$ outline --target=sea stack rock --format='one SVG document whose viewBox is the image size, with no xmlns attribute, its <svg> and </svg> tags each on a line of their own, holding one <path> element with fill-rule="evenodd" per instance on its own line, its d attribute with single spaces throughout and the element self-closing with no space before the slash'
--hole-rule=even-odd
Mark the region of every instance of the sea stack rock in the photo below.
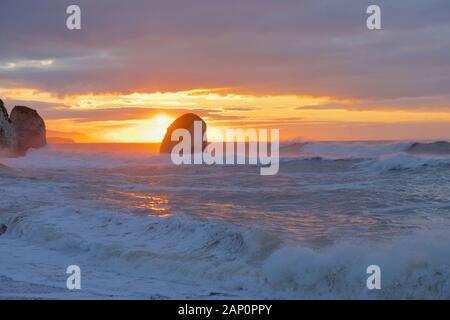
<svg viewBox="0 0 450 320">
<path fill-rule="evenodd" d="M 206 129 L 207 125 L 203 119 L 197 115 L 192 113 L 187 113 L 177 118 L 168 128 L 165 135 L 160 147 L 160 153 L 171 153 L 174 146 L 180 142 L 178 141 L 171 141 L 171 136 L 173 131 L 177 129 L 185 129 L 189 131 L 191 135 L 191 154 L 194 150 L 194 125 L 195 121 L 201 122 L 202 126 L 202 136 L 205 136 Z M 207 141 L 203 141 L 202 150 L 207 146 Z"/>
<path fill-rule="evenodd" d="M 9 117 L 6 109 L 2 100 L 0 100 L 0 148 L 11 150 L 17 149 L 17 142 L 15 132 L 11 121 Z"/>
<path fill-rule="evenodd" d="M 17 151 L 20 153 L 25 153 L 30 148 L 39 148 L 43 147 L 47 144 L 46 139 L 46 129 L 44 121 L 39 115 L 37 111 L 24 106 L 17 106 L 12 110 L 10 118 L 15 131 L 17 142 Z"/>
<path fill-rule="evenodd" d="M 22 106 L 17 106 L 12 110 L 10 118 L 2 101 L 0 99 L 0 148 L 8 154 L 17 155 L 24 155 L 29 148 L 39 148 L 46 145 L 46 130 L 44 121 L 35 110 Z"/>
</svg>

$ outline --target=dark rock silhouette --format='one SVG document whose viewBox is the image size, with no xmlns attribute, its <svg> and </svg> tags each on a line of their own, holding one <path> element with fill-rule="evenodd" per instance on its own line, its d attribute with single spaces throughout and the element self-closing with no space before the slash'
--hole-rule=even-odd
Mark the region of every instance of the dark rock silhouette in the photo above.
<svg viewBox="0 0 450 320">
<path fill-rule="evenodd" d="M 0 149 L 7 150 L 10 154 L 17 155 L 24 155 L 29 148 L 39 148 L 46 145 L 46 130 L 44 120 L 38 115 L 37 111 L 24 106 L 17 106 L 12 110 L 10 118 L 2 101 L 0 99 Z"/>
<path fill-rule="evenodd" d="M 17 142 L 17 151 L 20 153 L 24 153 L 31 148 L 39 148 L 43 147 L 47 144 L 46 139 L 46 130 L 44 121 L 35 110 L 22 106 L 17 106 L 12 110 L 10 118 L 15 131 Z"/>
<path fill-rule="evenodd" d="M 407 152 L 417 154 L 426 154 L 445 155 L 450 154 L 450 143 L 445 141 L 436 141 L 438 142 L 426 143 L 415 143 L 410 146 L 407 150 Z"/>
<path fill-rule="evenodd" d="M 16 149 L 17 145 L 17 142 L 14 129 L 6 109 L 2 100 L 0 100 L 0 148 L 5 148 L 11 150 Z"/>
<path fill-rule="evenodd" d="M 192 113 L 187 113 L 177 118 L 168 128 L 165 135 L 160 147 L 160 153 L 171 153 L 174 146 L 180 142 L 178 141 L 171 141 L 171 136 L 173 131 L 177 129 L 185 129 L 189 131 L 192 137 L 191 144 L 191 154 L 194 150 L 194 121 L 202 121 L 202 135 L 205 135 L 207 125 L 203 119 L 197 115 Z M 202 150 L 207 146 L 207 141 L 203 141 Z"/>
<path fill-rule="evenodd" d="M 7 230 L 7 226 L 4 224 L 0 224 L 0 235 L 4 234 Z"/>
</svg>

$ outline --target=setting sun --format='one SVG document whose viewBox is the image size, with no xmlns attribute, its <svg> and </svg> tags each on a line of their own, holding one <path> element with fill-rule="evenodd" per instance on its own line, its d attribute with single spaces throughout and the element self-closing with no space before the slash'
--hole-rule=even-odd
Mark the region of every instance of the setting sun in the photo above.
<svg viewBox="0 0 450 320">
<path fill-rule="evenodd" d="M 171 121 L 165 114 L 161 114 L 155 117 L 155 121 L 161 126 L 164 128 L 164 132 L 168 125 L 170 125 Z"/>
<path fill-rule="evenodd" d="M 106 129 L 103 131 L 98 132 L 98 139 L 100 140 L 114 142 L 120 142 L 124 143 L 131 142 L 143 143 L 152 142 L 160 142 L 164 137 L 167 128 L 174 119 L 164 114 L 160 114 L 152 118 L 139 120 L 128 121 L 122 127 L 118 127 L 114 130 Z"/>
</svg>

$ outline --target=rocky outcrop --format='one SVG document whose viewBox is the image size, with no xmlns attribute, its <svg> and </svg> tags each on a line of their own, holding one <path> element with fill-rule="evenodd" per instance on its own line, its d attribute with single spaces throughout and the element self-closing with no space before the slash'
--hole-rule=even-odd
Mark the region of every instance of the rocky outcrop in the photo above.
<svg viewBox="0 0 450 320">
<path fill-rule="evenodd" d="M 17 144 L 17 151 L 22 154 L 31 148 L 39 148 L 43 147 L 47 144 L 46 139 L 46 130 L 44 121 L 35 110 L 22 106 L 17 106 L 12 110 L 10 118 L 15 132 Z"/>
<path fill-rule="evenodd" d="M 415 154 L 427 154 L 442 155 L 446 155 L 450 154 L 450 143 L 445 141 L 436 141 L 438 142 L 426 143 L 415 143 L 410 146 L 407 150 L 407 152 Z"/>
<path fill-rule="evenodd" d="M 17 106 L 12 110 L 10 118 L 2 101 L 0 99 L 0 148 L 7 151 L 12 154 L 19 155 L 24 155 L 29 148 L 39 148 L 46 145 L 46 130 L 44 120 L 38 115 L 37 111 L 24 106 Z"/>
<path fill-rule="evenodd" d="M 0 100 L 0 148 L 4 148 L 10 150 L 15 150 L 17 147 L 17 141 L 12 123 L 9 117 L 6 109 L 2 100 Z"/>
<path fill-rule="evenodd" d="M 187 113 L 177 118 L 168 128 L 165 135 L 160 147 L 160 153 L 171 153 L 174 146 L 180 142 L 178 141 L 172 141 L 171 138 L 172 132 L 178 129 L 185 129 L 189 131 L 192 137 L 191 142 L 191 154 L 194 150 L 194 124 L 196 120 L 202 123 L 202 136 L 206 135 L 205 134 L 207 125 L 203 119 L 197 115 L 192 113 Z M 207 146 L 207 141 L 203 141 L 202 150 Z"/>
</svg>

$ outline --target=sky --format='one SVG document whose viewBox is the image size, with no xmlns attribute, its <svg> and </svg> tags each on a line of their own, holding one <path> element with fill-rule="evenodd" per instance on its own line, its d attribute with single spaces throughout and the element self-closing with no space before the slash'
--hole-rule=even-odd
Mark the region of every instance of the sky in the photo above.
<svg viewBox="0 0 450 320">
<path fill-rule="evenodd" d="M 279 128 L 282 140 L 450 140 L 450 1 L 446 0 L 270 0 L 189 0 L 131 0 L 127 1 L 109 0 L 0 0 L 0 97 L 10 111 L 14 105 L 24 105 L 37 109 L 47 122 L 48 136 L 70 138 L 77 142 L 156 142 L 161 140 L 169 123 L 185 112 L 195 112 L 207 121 L 210 140 L 223 128 Z M 81 7 L 81 30 L 67 30 L 66 25 L 66 7 L 75 3 Z M 366 9 L 371 4 L 380 5 L 382 30 L 368 30 L 366 26 Z"/>
</svg>

